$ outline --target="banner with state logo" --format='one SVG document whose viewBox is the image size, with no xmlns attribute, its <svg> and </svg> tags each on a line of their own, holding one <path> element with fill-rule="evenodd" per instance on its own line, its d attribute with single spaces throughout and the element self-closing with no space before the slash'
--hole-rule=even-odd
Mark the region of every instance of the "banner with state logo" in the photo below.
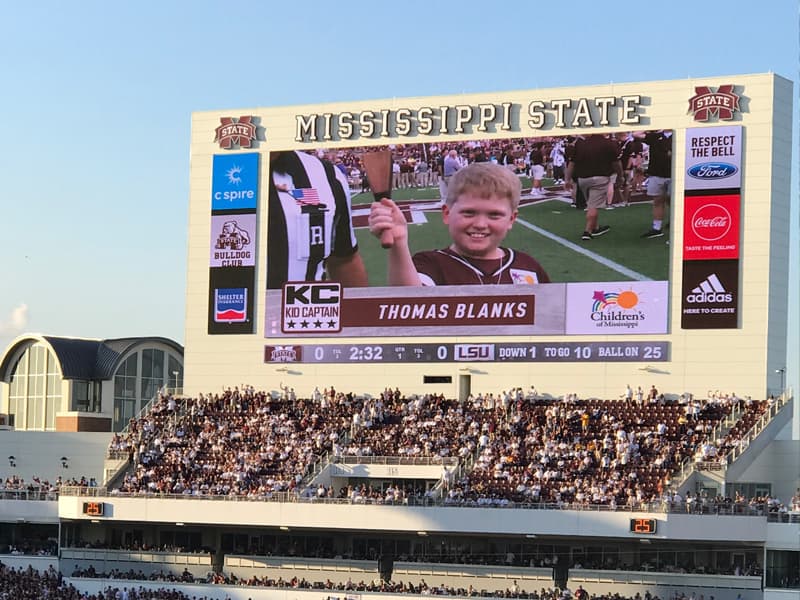
<svg viewBox="0 0 800 600">
<path fill-rule="evenodd" d="M 684 181 L 683 268 L 681 328 L 686 329 L 726 329 L 738 327 L 739 298 L 739 264 L 741 243 L 742 127 L 738 126 L 687 128 Z"/>
</svg>

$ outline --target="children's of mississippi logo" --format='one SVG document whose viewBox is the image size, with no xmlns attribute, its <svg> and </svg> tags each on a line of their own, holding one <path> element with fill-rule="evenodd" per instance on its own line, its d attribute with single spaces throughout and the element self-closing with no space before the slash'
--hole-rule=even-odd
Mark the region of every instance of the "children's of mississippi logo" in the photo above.
<svg viewBox="0 0 800 600">
<path fill-rule="evenodd" d="M 645 313 L 636 308 L 640 302 L 638 294 L 631 289 L 618 292 L 607 292 L 600 290 L 595 291 L 592 298 L 591 320 L 595 322 L 597 327 L 619 327 L 632 329 L 637 327 L 638 323 L 645 319 Z"/>
</svg>

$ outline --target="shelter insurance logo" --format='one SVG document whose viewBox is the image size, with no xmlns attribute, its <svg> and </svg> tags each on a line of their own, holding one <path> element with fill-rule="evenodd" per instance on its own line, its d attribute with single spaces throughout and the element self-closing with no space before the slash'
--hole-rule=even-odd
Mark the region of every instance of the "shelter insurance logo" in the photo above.
<svg viewBox="0 0 800 600">
<path fill-rule="evenodd" d="M 219 288 L 214 290 L 214 320 L 218 323 L 239 323 L 247 321 L 247 288 Z"/>
<path fill-rule="evenodd" d="M 258 139 L 257 134 L 256 117 L 252 116 L 242 116 L 238 118 L 232 117 L 220 117 L 221 124 L 215 130 L 215 137 L 214 141 L 219 143 L 221 149 L 252 148 Z"/>
<path fill-rule="evenodd" d="M 712 117 L 717 116 L 719 120 L 732 120 L 735 113 L 740 111 L 739 101 L 740 96 L 734 92 L 735 85 L 730 84 L 720 86 L 715 90 L 708 86 L 695 86 L 695 95 L 689 99 L 689 108 L 688 112 L 693 114 L 695 120 L 701 122 L 708 122 Z"/>
</svg>

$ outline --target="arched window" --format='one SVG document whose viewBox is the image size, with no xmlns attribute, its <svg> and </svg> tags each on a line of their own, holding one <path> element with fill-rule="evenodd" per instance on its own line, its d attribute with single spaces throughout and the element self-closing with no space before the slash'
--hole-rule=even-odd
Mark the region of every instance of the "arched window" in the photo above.
<svg viewBox="0 0 800 600">
<path fill-rule="evenodd" d="M 156 349 L 144 349 L 142 352 L 142 382 L 141 397 L 144 402 L 147 402 L 155 396 L 159 389 L 165 385 L 165 376 L 164 351 Z"/>
<path fill-rule="evenodd" d="M 114 399 L 113 430 L 118 431 L 125 427 L 128 421 L 135 416 L 137 405 L 136 385 L 138 372 L 138 353 L 135 353 L 125 360 L 118 369 L 114 377 Z"/>
<path fill-rule="evenodd" d="M 62 380 L 58 362 L 54 354 L 44 344 L 36 342 L 29 345 L 23 350 L 13 365 L 10 376 L 9 397 L 9 408 L 10 421 L 16 429 L 39 430 L 56 430 L 56 413 L 62 409 Z"/>
</svg>

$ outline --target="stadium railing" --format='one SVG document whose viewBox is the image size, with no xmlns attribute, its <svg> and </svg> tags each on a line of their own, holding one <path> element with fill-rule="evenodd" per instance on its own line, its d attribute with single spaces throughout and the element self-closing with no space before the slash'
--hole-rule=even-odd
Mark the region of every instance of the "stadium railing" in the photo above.
<svg viewBox="0 0 800 600">
<path fill-rule="evenodd" d="M 312 495 L 301 495 L 291 492 L 275 492 L 265 496 L 167 494 L 159 493 L 126 493 L 100 488 L 65 486 L 59 491 L 62 496 L 119 498 L 164 499 L 228 502 L 266 502 L 305 503 L 339 505 L 373 505 L 410 506 L 469 507 L 508 509 L 547 510 L 564 510 L 598 512 L 653 513 L 670 513 L 767 517 L 772 522 L 788 522 L 795 523 L 800 521 L 800 512 L 778 512 L 774 506 L 763 502 L 759 503 L 746 502 L 734 503 L 707 501 L 696 504 L 690 503 L 688 507 L 686 501 L 676 502 L 658 501 L 633 505 L 608 505 L 565 503 L 544 503 L 503 501 L 498 503 L 487 500 L 451 501 L 426 497 L 408 497 L 401 501 L 389 501 L 364 497 L 356 501 L 349 498 L 322 498 Z"/>
<path fill-rule="evenodd" d="M 775 399 L 774 403 L 767 406 L 767 410 L 760 416 L 754 424 L 742 437 L 739 444 L 735 446 L 724 456 L 719 460 L 725 465 L 729 465 L 742 455 L 756 438 L 791 400 L 791 394 L 787 391 Z"/>
</svg>

